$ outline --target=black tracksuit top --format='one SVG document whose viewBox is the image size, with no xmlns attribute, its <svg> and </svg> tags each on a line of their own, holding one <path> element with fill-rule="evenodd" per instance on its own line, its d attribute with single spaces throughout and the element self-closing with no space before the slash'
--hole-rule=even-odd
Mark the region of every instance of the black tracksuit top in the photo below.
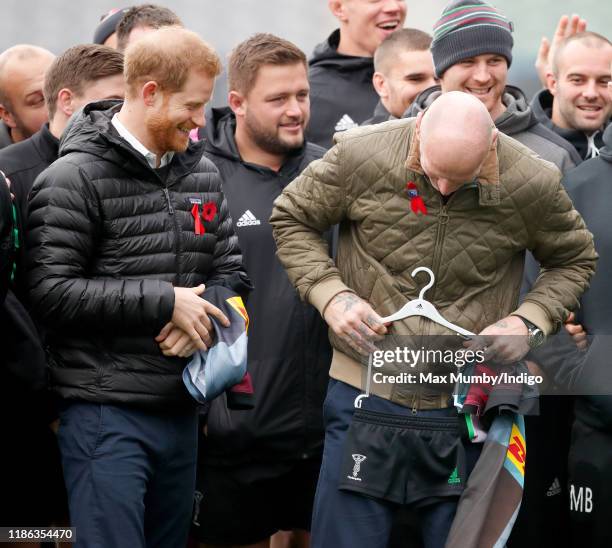
<svg viewBox="0 0 612 548">
<path fill-rule="evenodd" d="M 234 140 L 235 118 L 228 108 L 211 110 L 204 130 L 205 154 L 218 168 L 222 177 L 224 190 L 243 254 L 244 266 L 255 288 L 250 294 L 247 307 L 250 319 L 248 351 L 248 369 L 253 378 L 255 408 L 250 412 L 228 410 L 222 397 L 212 403 L 208 421 L 208 432 L 205 458 L 218 463 L 238 463 L 242 461 L 269 462 L 310 456 L 321 451 L 323 436 L 322 406 L 326 390 L 331 354 L 326 325 L 315 308 L 302 302 L 276 256 L 276 247 L 269 222 L 274 201 L 284 188 L 313 160 L 321 157 L 325 150 L 309 143 L 285 162 L 279 172 L 241 160 Z"/>
</svg>

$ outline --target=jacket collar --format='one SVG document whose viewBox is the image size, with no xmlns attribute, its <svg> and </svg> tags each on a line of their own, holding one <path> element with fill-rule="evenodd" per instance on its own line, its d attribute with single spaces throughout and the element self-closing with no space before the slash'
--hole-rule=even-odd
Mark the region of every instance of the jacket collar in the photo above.
<svg viewBox="0 0 612 548">
<path fill-rule="evenodd" d="M 477 182 L 479 190 L 479 205 L 495 205 L 500 203 L 500 191 L 499 162 L 496 145 L 492 146 L 477 177 Z M 420 174 L 426 176 L 420 162 L 420 141 L 415 126 L 413 126 L 410 147 L 405 165 L 407 169 Z"/>
<path fill-rule="evenodd" d="M 48 123 L 45 123 L 37 133 L 32 136 L 32 142 L 37 147 L 38 151 L 42 158 L 52 164 L 58 158 L 59 150 L 59 140 L 50 132 Z"/>
</svg>

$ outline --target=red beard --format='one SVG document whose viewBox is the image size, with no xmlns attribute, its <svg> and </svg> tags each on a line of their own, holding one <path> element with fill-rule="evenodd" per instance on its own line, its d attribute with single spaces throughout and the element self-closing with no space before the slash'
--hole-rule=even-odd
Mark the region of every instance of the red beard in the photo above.
<svg viewBox="0 0 612 548">
<path fill-rule="evenodd" d="M 184 152 L 187 148 L 189 144 L 189 135 L 180 133 L 176 124 L 167 118 L 164 113 L 158 113 L 151 116 L 147 123 L 147 129 L 150 137 L 155 146 L 155 149 L 164 153 L 169 151 Z"/>
</svg>

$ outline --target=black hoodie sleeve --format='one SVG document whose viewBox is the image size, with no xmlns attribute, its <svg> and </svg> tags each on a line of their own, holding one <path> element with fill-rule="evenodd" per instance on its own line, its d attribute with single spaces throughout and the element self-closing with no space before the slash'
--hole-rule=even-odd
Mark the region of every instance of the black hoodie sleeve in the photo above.
<svg viewBox="0 0 612 548">
<path fill-rule="evenodd" d="M 96 247 L 96 243 L 102 224 L 97 196 L 91 184 L 78 166 L 68 161 L 58 161 L 41 174 L 35 183 L 30 199 L 27 239 L 28 255 L 28 283 L 33 310 L 43 324 L 57 330 L 62 328 L 108 330 L 115 332 L 157 334 L 171 318 L 174 305 L 174 293 L 172 285 L 168 282 L 153 279 L 125 280 L 108 278 L 90 279 L 88 272 Z"/>
</svg>

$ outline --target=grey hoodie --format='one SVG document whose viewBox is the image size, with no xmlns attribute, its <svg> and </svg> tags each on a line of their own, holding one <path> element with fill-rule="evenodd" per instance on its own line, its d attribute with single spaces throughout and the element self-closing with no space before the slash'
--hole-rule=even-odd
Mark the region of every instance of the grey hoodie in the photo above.
<svg viewBox="0 0 612 548">
<path fill-rule="evenodd" d="M 568 150 L 575 164 L 578 165 L 584 160 L 589 158 L 591 153 L 589 141 L 592 139 L 592 143 L 597 149 L 601 149 L 604 145 L 603 138 L 603 131 L 605 126 L 609 124 L 609 119 L 602 129 L 592 134 L 590 138 L 583 132 L 578 130 L 560 128 L 553 123 L 551 117 L 552 117 L 553 97 L 547 88 L 538 92 L 533 98 L 530 105 L 535 116 L 541 124 L 553 131 L 562 139 L 562 146 Z"/>
<path fill-rule="evenodd" d="M 537 121 L 524 94 L 520 89 L 513 86 L 506 86 L 502 100 L 507 109 L 495 121 L 496 128 L 506 135 L 510 136 L 529 148 L 545 160 L 553 163 L 564 173 L 576 166 L 569 153 L 560 142 L 561 138 L 554 132 Z M 422 92 L 415 100 L 406 112 L 403 117 L 413 117 L 433 103 L 442 93 L 440 86 L 434 86 Z"/>
</svg>

